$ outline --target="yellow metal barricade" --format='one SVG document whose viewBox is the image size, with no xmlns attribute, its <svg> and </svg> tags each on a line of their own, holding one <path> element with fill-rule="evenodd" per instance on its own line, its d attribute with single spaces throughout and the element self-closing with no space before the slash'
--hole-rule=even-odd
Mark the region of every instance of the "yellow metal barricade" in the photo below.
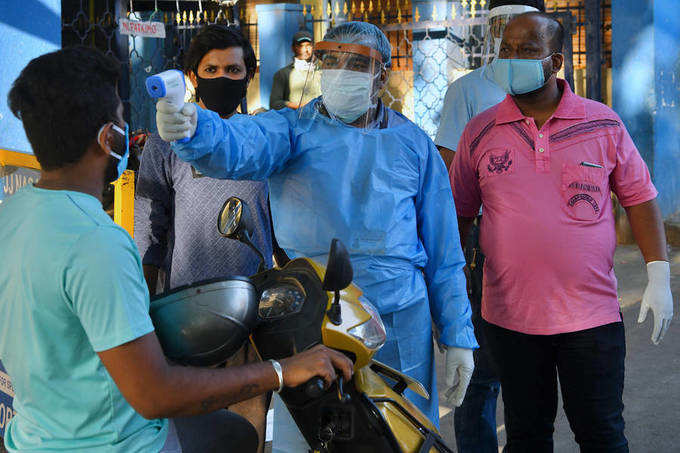
<svg viewBox="0 0 680 453">
<path fill-rule="evenodd" d="M 134 203 L 135 183 L 134 172 L 130 170 L 126 170 L 121 177 L 117 181 L 113 183 L 114 187 L 114 221 L 128 232 L 134 238 Z"/>
<path fill-rule="evenodd" d="M 114 183 L 114 221 L 128 232 L 132 237 L 134 232 L 134 172 L 130 170 L 126 170 L 119 180 Z M 35 156 L 30 154 L 0 149 L 0 167 L 6 166 L 11 167 L 27 168 L 34 170 L 40 170 L 40 166 Z"/>
<path fill-rule="evenodd" d="M 23 153 L 0 149 L 0 166 L 12 166 L 19 167 L 28 168 L 36 170 L 40 170 L 40 166 L 37 160 L 34 155 L 30 154 Z"/>
</svg>

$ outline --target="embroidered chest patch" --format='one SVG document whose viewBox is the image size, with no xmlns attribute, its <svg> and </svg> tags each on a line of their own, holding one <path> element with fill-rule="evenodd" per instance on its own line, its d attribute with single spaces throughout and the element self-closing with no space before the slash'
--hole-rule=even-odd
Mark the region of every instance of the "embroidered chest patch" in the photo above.
<svg viewBox="0 0 680 453">
<path fill-rule="evenodd" d="M 510 168 L 513 162 L 510 156 L 510 151 L 508 150 L 501 154 L 497 154 L 489 153 L 489 162 L 487 167 L 490 173 L 501 174 L 507 172 Z"/>
<path fill-rule="evenodd" d="M 592 208 L 595 214 L 599 214 L 600 208 L 597 202 L 591 195 L 583 193 L 579 193 L 571 197 L 567 202 L 569 207 L 573 208 L 577 203 L 582 202 L 588 203 Z"/>
</svg>

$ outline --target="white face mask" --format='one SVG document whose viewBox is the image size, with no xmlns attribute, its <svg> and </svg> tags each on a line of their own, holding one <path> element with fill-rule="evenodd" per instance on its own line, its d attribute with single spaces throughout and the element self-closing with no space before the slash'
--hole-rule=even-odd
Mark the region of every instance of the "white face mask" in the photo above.
<svg viewBox="0 0 680 453">
<path fill-rule="evenodd" d="M 320 82 L 323 102 L 328 112 L 337 117 L 348 124 L 353 122 L 362 115 L 367 112 L 372 105 L 372 93 L 374 76 L 369 73 L 342 69 L 323 69 Z"/>
<path fill-rule="evenodd" d="M 294 68 L 298 70 L 306 71 L 310 69 L 312 65 L 310 61 L 294 58 Z"/>
</svg>

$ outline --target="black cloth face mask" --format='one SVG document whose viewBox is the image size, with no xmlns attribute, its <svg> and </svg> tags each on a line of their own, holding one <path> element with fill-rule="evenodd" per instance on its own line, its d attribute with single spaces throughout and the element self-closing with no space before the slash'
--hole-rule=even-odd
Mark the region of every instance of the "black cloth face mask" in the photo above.
<svg viewBox="0 0 680 453">
<path fill-rule="evenodd" d="M 246 95 L 248 82 L 246 78 L 236 80 L 225 77 L 209 78 L 202 78 L 197 76 L 198 85 L 196 91 L 197 100 L 203 101 L 204 105 L 209 109 L 223 116 L 232 114 L 245 96 Z"/>
</svg>

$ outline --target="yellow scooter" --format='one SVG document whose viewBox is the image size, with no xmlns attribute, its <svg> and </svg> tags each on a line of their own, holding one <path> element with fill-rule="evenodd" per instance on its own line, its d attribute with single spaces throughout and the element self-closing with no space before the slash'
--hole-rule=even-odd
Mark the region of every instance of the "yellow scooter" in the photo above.
<svg viewBox="0 0 680 453">
<path fill-rule="evenodd" d="M 282 389 L 280 395 L 304 437 L 315 452 L 404 452 L 451 452 L 433 425 L 402 393 L 407 388 L 428 399 L 428 393 L 420 383 L 394 369 L 371 359 L 386 340 L 385 328 L 377 311 L 370 303 L 360 299 L 361 291 L 352 284 L 353 274 L 348 252 L 339 240 L 333 239 L 326 269 L 307 258 L 295 259 L 280 267 L 258 273 L 250 278 L 259 296 L 258 315 L 259 321 L 249 337 L 262 360 L 285 358 L 320 343 L 346 354 L 354 363 L 354 375 L 351 381 L 345 383 L 341 377 L 331 388 L 326 388 L 319 377 L 299 387 Z M 218 216 L 218 230 L 222 236 L 240 241 L 262 255 L 251 242 L 252 228 L 247 205 L 240 199 L 233 197 L 227 200 Z"/>
</svg>

